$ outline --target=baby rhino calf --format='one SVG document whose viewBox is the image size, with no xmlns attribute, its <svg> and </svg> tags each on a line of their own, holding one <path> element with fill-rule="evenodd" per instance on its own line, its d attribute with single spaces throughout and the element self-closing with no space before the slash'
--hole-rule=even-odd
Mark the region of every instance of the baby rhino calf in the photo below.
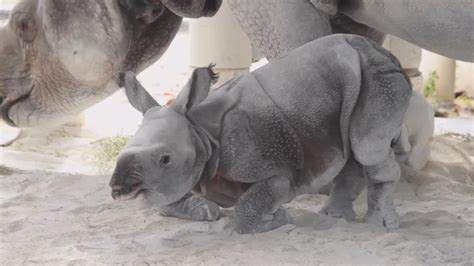
<svg viewBox="0 0 474 266">
<path fill-rule="evenodd" d="M 391 146 L 400 137 L 403 119 L 412 93 L 410 83 L 395 57 L 376 44 L 356 35 L 330 35 L 307 44 L 281 58 L 251 73 L 236 77 L 209 94 L 210 88 L 216 77 L 210 68 L 197 68 L 188 83 L 171 106 L 159 106 L 130 73 L 125 74 L 124 83 L 130 103 L 145 115 L 141 127 L 120 155 L 111 183 L 113 198 L 132 198 L 141 191 L 147 202 L 159 208 L 164 215 L 197 220 L 213 220 L 219 217 L 219 206 L 228 207 L 235 206 L 235 230 L 239 233 L 264 232 L 288 223 L 288 215 L 281 206 L 300 194 L 315 193 L 330 181 L 334 183 L 326 210 L 338 213 L 347 218 L 353 218 L 352 203 L 365 177 L 368 190 L 368 206 L 366 221 L 390 228 L 398 227 L 398 218 L 392 199 L 392 193 L 400 175 L 400 169 Z"/>
</svg>

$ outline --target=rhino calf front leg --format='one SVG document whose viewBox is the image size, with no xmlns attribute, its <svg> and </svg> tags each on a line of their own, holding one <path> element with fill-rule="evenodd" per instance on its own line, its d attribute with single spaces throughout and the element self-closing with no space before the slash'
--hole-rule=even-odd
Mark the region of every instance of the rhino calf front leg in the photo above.
<svg viewBox="0 0 474 266">
<path fill-rule="evenodd" d="M 370 166 L 364 166 L 363 171 L 367 178 L 367 186 L 368 188 L 367 193 L 368 211 L 366 215 L 366 222 L 386 227 L 388 229 L 394 229 L 399 227 L 399 219 L 393 203 L 392 197 L 396 184 L 399 180 L 401 171 L 399 165 L 395 159 L 394 152 L 390 150 L 390 154 L 387 159 L 378 165 Z"/>
<path fill-rule="evenodd" d="M 220 214 L 219 208 L 217 204 L 201 196 L 188 193 L 183 198 L 176 202 L 163 207 L 159 208 L 161 215 L 196 221 L 214 221 L 218 219 Z"/>
<path fill-rule="evenodd" d="M 292 197 L 290 182 L 287 178 L 277 176 L 267 179 L 254 184 L 240 197 L 235 207 L 235 229 L 239 234 L 258 233 L 268 231 L 289 223 L 291 220 L 285 209 L 282 208 L 281 205 L 291 200 L 293 196 Z"/>
</svg>

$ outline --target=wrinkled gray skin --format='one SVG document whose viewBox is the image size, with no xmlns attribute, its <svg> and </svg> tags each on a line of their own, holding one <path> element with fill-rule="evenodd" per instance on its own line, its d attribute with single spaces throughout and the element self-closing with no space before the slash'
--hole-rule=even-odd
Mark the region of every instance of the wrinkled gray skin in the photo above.
<svg viewBox="0 0 474 266">
<path fill-rule="evenodd" d="M 232 9 L 243 29 L 249 36 L 254 46 L 270 59 L 275 58 L 302 45 L 307 42 L 332 33 L 352 33 L 368 37 L 379 43 L 383 41 L 384 33 L 391 34 L 423 48 L 453 58 L 465 61 L 474 62 L 474 18 L 473 14 L 474 4 L 473 0 L 431 0 L 427 1 L 413 0 L 301 0 L 297 1 L 289 0 L 228 0 Z"/>
<path fill-rule="evenodd" d="M 130 74 L 125 75 L 125 87 L 131 104 L 144 114 L 142 125 L 127 147 L 120 153 L 115 172 L 110 182 L 113 198 L 130 198 L 142 191 L 147 202 L 160 208 L 165 215 L 201 220 L 213 220 L 219 216 L 217 205 L 226 207 L 235 206 L 235 230 L 239 233 L 264 232 L 288 223 L 289 217 L 282 205 L 300 194 L 315 193 L 322 187 L 334 181 L 326 212 L 353 219 L 352 202 L 362 188 L 360 179 L 367 178 L 368 202 L 367 221 L 390 229 L 398 227 L 398 218 L 391 196 L 400 175 L 400 169 L 391 146 L 401 134 L 404 116 L 412 94 L 410 82 L 393 56 L 375 43 L 356 35 L 331 35 L 309 43 L 251 73 L 240 76 L 226 83 L 209 95 L 213 74 L 207 67 L 195 70 L 190 80 L 171 107 L 160 107 Z"/>
<path fill-rule="evenodd" d="M 115 81 L 116 74 L 121 71 L 141 71 L 161 57 L 178 31 L 183 16 L 195 17 L 210 16 L 216 13 L 222 0 L 200 0 L 184 2 L 180 0 L 169 0 L 161 2 L 160 0 L 23 0 L 12 10 L 8 24 L 0 29 L 0 104 L 0 115 L 9 125 L 20 127 L 30 127 L 59 124 L 110 95 L 119 88 Z"/>
</svg>

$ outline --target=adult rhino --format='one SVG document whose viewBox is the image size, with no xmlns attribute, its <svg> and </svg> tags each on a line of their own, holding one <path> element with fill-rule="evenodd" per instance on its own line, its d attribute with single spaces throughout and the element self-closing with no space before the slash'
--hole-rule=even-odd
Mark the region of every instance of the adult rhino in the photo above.
<svg viewBox="0 0 474 266">
<path fill-rule="evenodd" d="M 20 127 L 31 127 L 61 123 L 110 95 L 119 88 L 114 78 L 119 71 L 140 72 L 161 57 L 178 31 L 183 17 L 192 17 L 211 16 L 217 12 L 223 0 L 196 0 L 190 1 L 166 0 L 22 0 L 12 11 L 7 25 L 0 28 L 0 89 L 1 117 L 10 125 Z"/>
<path fill-rule="evenodd" d="M 474 62 L 474 17 L 472 13 L 474 9 L 474 2 L 470 0 L 431 0 L 427 1 L 409 0 L 300 0 L 296 1 L 266 0 L 257 1 L 251 0 L 229 0 L 230 6 L 244 30 L 249 36 L 254 46 L 271 60 L 310 41 L 332 33 L 350 33 L 362 35 L 372 39 L 380 44 L 383 40 L 385 33 L 393 35 L 426 49 L 455 59 Z"/>
</svg>

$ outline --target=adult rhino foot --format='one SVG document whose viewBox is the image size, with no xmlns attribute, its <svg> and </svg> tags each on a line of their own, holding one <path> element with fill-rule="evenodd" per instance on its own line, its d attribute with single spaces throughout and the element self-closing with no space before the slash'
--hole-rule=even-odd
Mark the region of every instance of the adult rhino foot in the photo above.
<svg viewBox="0 0 474 266">
<path fill-rule="evenodd" d="M 352 203 L 346 204 L 339 203 L 335 202 L 328 202 L 319 212 L 319 214 L 325 215 L 336 218 L 343 218 L 347 221 L 354 221 L 355 219 L 355 213 L 353 209 Z"/>
<path fill-rule="evenodd" d="M 387 206 L 384 208 L 382 208 L 374 210 L 369 210 L 365 218 L 365 220 L 367 223 L 375 225 L 381 227 L 385 227 L 388 231 L 399 228 L 399 217 L 395 210 L 395 206 Z"/>
<path fill-rule="evenodd" d="M 201 196 L 197 195 L 188 194 L 177 202 L 171 204 L 164 207 L 160 208 L 161 215 L 196 221 L 214 221 L 218 219 L 220 215 L 220 211 L 219 206 L 215 203 Z"/>
<path fill-rule="evenodd" d="M 292 222 L 291 216 L 289 214 L 287 210 L 281 207 L 273 214 L 264 216 L 260 221 L 253 225 L 244 220 L 237 218 L 236 224 L 235 231 L 240 234 L 248 234 L 261 233 L 269 231 L 280 227 L 284 225 L 289 224 Z"/>
<path fill-rule="evenodd" d="M 1 121 L 0 122 L 0 147 L 3 147 L 11 145 L 12 143 L 20 137 L 22 130 L 18 128 L 8 126 Z"/>
</svg>

